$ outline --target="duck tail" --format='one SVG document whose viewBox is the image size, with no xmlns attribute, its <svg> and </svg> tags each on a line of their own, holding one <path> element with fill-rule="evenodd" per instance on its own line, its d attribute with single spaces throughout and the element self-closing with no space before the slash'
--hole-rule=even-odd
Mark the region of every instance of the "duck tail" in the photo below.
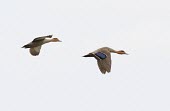
<svg viewBox="0 0 170 111">
<path fill-rule="evenodd" d="M 30 45 L 28 44 L 23 46 L 21 47 L 23 48 L 30 48 Z"/>
<path fill-rule="evenodd" d="M 84 57 L 93 57 L 95 56 L 91 53 L 88 54 L 83 56 Z"/>
</svg>

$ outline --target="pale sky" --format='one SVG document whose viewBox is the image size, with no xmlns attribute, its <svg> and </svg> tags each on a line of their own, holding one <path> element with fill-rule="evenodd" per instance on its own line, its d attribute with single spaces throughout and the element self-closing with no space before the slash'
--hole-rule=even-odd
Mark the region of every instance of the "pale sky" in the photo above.
<svg viewBox="0 0 170 111">
<path fill-rule="evenodd" d="M 1 52 L 0 56 L 1 60 L 0 83 L 0 111 L 170 111 L 170 105 L 170 53 L 170 13 L 169 0 L 26 0 L 1 0 L 0 7 L 0 12 L 1 16 L 0 21 L 0 46 Z M 117 50 L 124 50 L 130 55 L 120 55 L 112 54 L 112 71 L 104 75 L 100 73 L 95 59 L 91 58 L 83 58 L 82 56 L 103 46 L 107 46 Z M 43 46 L 39 56 L 35 57 L 30 55 L 28 50 L 20 48 L 38 36 L 48 35 L 51 34 L 64 42 L 59 43 L 50 43 Z"/>
</svg>

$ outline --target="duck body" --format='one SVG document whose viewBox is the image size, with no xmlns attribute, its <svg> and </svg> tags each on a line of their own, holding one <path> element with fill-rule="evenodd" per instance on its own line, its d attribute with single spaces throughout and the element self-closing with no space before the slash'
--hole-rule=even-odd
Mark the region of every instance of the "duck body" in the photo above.
<svg viewBox="0 0 170 111">
<path fill-rule="evenodd" d="M 40 51 L 42 45 L 50 42 L 62 42 L 57 38 L 52 38 L 52 35 L 49 35 L 45 36 L 35 38 L 32 42 L 31 42 L 23 46 L 22 48 L 30 48 L 30 54 L 34 56 L 35 56 L 39 55 Z"/>
<path fill-rule="evenodd" d="M 109 73 L 111 70 L 111 66 L 112 62 L 111 57 L 111 53 L 124 54 L 128 54 L 126 53 L 122 50 L 118 51 L 112 49 L 108 47 L 103 47 L 101 48 L 100 48 L 88 54 L 83 56 L 84 57 L 94 57 L 97 61 L 98 66 L 102 74 L 105 74 L 107 71 Z"/>
</svg>

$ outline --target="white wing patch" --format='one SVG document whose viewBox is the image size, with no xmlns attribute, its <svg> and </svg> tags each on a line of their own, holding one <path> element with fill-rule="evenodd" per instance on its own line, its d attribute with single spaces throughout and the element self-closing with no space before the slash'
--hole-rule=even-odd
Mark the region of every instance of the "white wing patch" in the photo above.
<svg viewBox="0 0 170 111">
<path fill-rule="evenodd" d="M 41 47 L 42 46 L 38 46 L 36 47 L 30 48 L 30 54 L 34 56 L 35 56 L 39 55 Z"/>
</svg>

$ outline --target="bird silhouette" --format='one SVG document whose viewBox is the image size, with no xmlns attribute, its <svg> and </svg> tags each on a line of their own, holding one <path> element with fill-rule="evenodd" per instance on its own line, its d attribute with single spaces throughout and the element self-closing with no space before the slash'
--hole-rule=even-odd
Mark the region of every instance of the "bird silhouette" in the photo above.
<svg viewBox="0 0 170 111">
<path fill-rule="evenodd" d="M 33 41 L 23 46 L 22 48 L 31 48 L 29 50 L 31 55 L 34 56 L 35 56 L 39 55 L 40 51 L 42 45 L 50 42 L 62 42 L 57 38 L 52 38 L 53 35 L 46 35 L 48 36 L 43 36 L 35 38 Z"/>
<path fill-rule="evenodd" d="M 111 53 L 115 53 L 123 55 L 121 54 L 127 54 L 125 51 L 121 50 L 117 51 L 108 47 L 103 47 L 101 48 L 100 48 L 88 54 L 83 56 L 84 57 L 94 57 L 97 61 L 98 66 L 101 72 L 101 73 L 105 74 L 107 72 L 109 73 L 111 70 L 111 61 L 112 63 L 111 58 Z"/>
</svg>

